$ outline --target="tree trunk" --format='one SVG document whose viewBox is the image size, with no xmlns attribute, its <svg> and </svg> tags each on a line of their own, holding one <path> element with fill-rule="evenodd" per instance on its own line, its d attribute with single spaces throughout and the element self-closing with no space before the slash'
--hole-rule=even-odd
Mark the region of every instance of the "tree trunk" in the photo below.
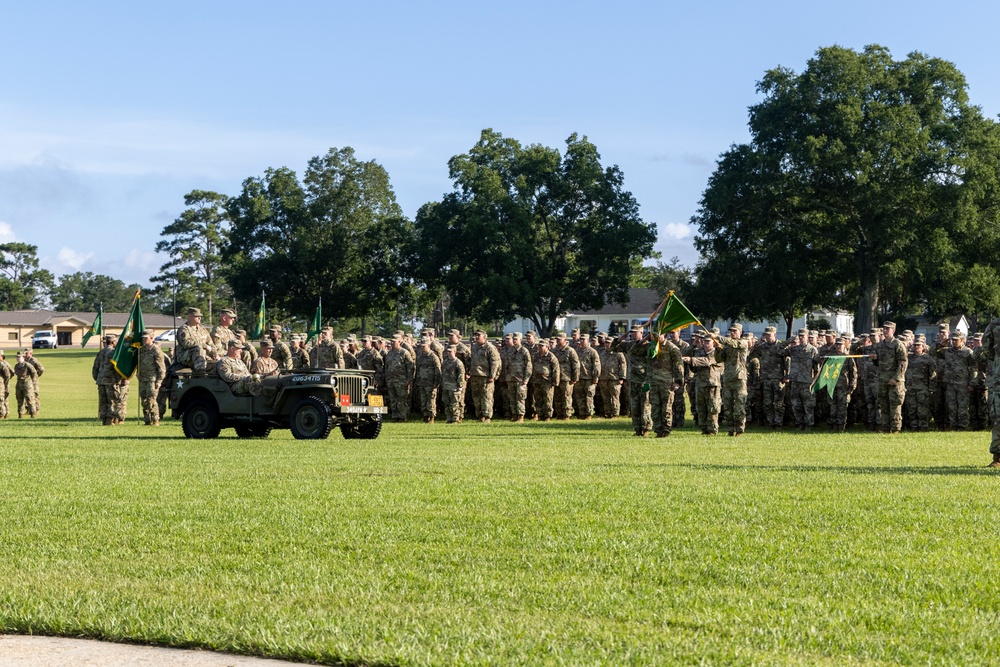
<svg viewBox="0 0 1000 667">
<path fill-rule="evenodd" d="M 869 331 L 875 324 L 875 318 L 878 301 L 878 284 L 875 266 L 871 251 L 867 248 L 860 248 L 857 254 L 858 273 L 860 278 L 859 297 L 854 323 L 854 332 L 858 334 Z"/>
<path fill-rule="evenodd" d="M 786 335 L 785 340 L 790 340 L 793 335 L 793 328 L 795 316 L 794 312 L 790 311 L 782 314 L 784 320 L 786 324 Z"/>
</svg>

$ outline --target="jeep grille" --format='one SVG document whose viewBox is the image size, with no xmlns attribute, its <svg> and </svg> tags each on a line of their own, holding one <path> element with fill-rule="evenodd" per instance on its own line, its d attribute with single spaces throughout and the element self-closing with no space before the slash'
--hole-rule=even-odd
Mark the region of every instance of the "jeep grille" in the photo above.
<svg viewBox="0 0 1000 667">
<path fill-rule="evenodd" d="M 337 381 L 338 389 L 340 394 L 348 394 L 351 398 L 351 404 L 365 404 L 365 395 L 366 391 L 362 387 L 362 382 L 365 378 L 354 376 L 338 376 Z"/>
</svg>

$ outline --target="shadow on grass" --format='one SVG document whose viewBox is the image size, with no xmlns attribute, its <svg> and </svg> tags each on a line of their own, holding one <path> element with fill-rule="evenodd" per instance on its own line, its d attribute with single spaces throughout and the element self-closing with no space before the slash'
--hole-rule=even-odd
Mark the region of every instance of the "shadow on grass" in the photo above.
<svg viewBox="0 0 1000 667">
<path fill-rule="evenodd" d="M 666 463 L 658 464 L 603 464 L 595 467 L 610 468 L 683 468 L 695 470 L 743 471 L 752 470 L 779 472 L 831 472 L 862 475 L 950 475 L 973 476 L 1000 476 L 1000 470 L 986 467 L 953 466 L 893 467 L 867 466 L 828 466 L 806 465 L 775 466 L 763 465 L 697 464 L 676 464 Z"/>
</svg>

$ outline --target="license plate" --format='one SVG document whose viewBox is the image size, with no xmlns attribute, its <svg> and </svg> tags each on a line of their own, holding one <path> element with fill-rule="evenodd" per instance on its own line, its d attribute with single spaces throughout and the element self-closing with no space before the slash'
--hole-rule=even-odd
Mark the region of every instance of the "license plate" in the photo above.
<svg viewBox="0 0 1000 667">
<path fill-rule="evenodd" d="M 384 405 L 383 400 L 383 395 L 368 394 L 368 406 L 381 407 Z"/>
</svg>

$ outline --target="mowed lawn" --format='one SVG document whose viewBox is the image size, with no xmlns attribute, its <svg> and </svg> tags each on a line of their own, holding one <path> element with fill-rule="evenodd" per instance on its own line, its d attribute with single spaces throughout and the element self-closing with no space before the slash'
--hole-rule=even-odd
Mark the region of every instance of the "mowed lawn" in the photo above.
<svg viewBox="0 0 1000 667">
<path fill-rule="evenodd" d="M 130 399 L 130 422 L 120 427 L 98 426 L 90 352 L 63 350 L 38 354 L 44 365 L 41 418 L 0 422 L 0 632 L 96 637 L 351 665 L 765 665 L 1000 664 L 1000 476 L 982 467 L 988 460 L 988 433 L 903 435 L 750 432 L 742 438 L 702 437 L 689 426 L 666 440 L 633 438 L 627 420 L 512 424 L 387 424 L 378 440 L 296 441 L 284 430 L 265 440 L 238 440 L 230 429 L 215 441 L 186 441 L 174 419 L 155 429 L 139 425 L 137 390 Z"/>
</svg>

